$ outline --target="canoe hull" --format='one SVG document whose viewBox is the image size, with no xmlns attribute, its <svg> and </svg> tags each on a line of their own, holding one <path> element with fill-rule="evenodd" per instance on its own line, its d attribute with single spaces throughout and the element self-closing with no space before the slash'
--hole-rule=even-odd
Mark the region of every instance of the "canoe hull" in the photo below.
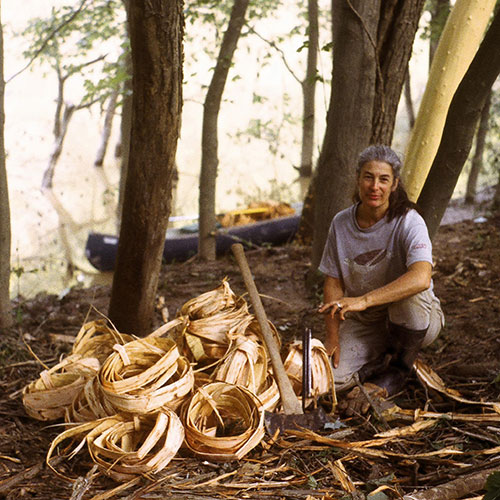
<svg viewBox="0 0 500 500">
<path fill-rule="evenodd" d="M 298 228 L 300 215 L 283 217 L 261 221 L 250 224 L 218 230 L 216 238 L 216 255 L 223 255 L 229 251 L 232 244 L 237 242 L 243 244 L 247 248 L 257 247 L 265 245 L 277 245 L 284 244 L 292 240 Z M 118 237 L 100 233 L 90 233 L 87 240 L 85 252 L 88 260 L 97 270 L 105 272 L 114 270 L 118 245 Z M 198 250 L 198 233 L 184 234 L 177 231 L 168 231 L 163 253 L 163 258 L 166 263 L 179 262 L 185 261 L 196 254 Z"/>
</svg>

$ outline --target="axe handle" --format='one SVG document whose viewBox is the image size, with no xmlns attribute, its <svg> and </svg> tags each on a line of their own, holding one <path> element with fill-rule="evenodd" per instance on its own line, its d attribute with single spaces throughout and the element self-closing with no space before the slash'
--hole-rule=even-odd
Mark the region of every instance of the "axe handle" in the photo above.
<svg viewBox="0 0 500 500">
<path fill-rule="evenodd" d="M 239 267 L 247 290 L 268 351 L 280 393 L 284 414 L 304 414 L 301 405 L 294 391 L 291 383 L 283 364 L 277 343 L 274 337 L 268 322 L 267 317 L 245 256 L 243 246 L 237 243 L 230 246 L 235 257 Z"/>
</svg>

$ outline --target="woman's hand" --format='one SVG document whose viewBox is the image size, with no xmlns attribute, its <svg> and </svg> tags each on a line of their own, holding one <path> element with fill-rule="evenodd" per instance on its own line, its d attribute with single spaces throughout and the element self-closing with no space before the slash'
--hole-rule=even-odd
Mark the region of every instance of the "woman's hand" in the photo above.
<svg viewBox="0 0 500 500">
<path fill-rule="evenodd" d="M 338 368 L 340 357 L 340 346 L 338 333 L 338 329 L 333 329 L 331 330 L 327 329 L 327 333 L 325 339 L 324 345 L 327 353 L 332 359 L 332 363 L 334 368 Z"/>
<path fill-rule="evenodd" d="M 345 320 L 345 314 L 348 312 L 358 312 L 366 310 L 368 306 L 367 301 L 365 296 L 361 296 L 359 297 L 343 297 L 334 301 L 323 304 L 322 303 L 318 309 L 318 312 L 323 313 L 328 313 L 333 319 L 337 312 L 341 320 Z"/>
</svg>

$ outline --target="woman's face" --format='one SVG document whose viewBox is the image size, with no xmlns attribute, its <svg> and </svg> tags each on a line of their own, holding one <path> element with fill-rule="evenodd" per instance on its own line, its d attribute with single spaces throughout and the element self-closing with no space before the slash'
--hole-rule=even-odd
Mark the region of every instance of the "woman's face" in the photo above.
<svg viewBox="0 0 500 500">
<path fill-rule="evenodd" d="M 358 179 L 358 190 L 361 203 L 367 208 L 387 211 L 389 207 L 389 199 L 390 195 L 396 188 L 398 184 L 398 179 L 395 179 L 391 165 L 385 162 L 377 161 L 366 162 L 362 167 Z"/>
</svg>

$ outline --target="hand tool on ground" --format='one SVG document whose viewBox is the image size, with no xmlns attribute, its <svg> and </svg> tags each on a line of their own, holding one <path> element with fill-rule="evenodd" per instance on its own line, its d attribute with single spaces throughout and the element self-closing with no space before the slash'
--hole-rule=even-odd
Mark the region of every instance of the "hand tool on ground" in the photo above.
<svg viewBox="0 0 500 500">
<path fill-rule="evenodd" d="M 302 370 L 302 409 L 304 414 L 306 410 L 307 400 L 310 396 L 312 383 L 311 376 L 311 328 L 306 328 L 303 333 L 302 346 L 302 355 L 303 359 Z"/>
<path fill-rule="evenodd" d="M 296 429 L 301 427 L 317 430 L 323 428 L 328 419 L 325 412 L 320 409 L 304 414 L 302 407 L 295 393 L 282 361 L 278 345 L 274 337 L 268 322 L 267 317 L 245 256 L 242 244 L 236 243 L 231 248 L 240 270 L 262 333 L 263 339 L 270 357 L 274 375 L 280 392 L 283 414 L 266 412 L 265 420 L 266 428 L 270 435 L 274 436 L 277 430 Z"/>
</svg>

